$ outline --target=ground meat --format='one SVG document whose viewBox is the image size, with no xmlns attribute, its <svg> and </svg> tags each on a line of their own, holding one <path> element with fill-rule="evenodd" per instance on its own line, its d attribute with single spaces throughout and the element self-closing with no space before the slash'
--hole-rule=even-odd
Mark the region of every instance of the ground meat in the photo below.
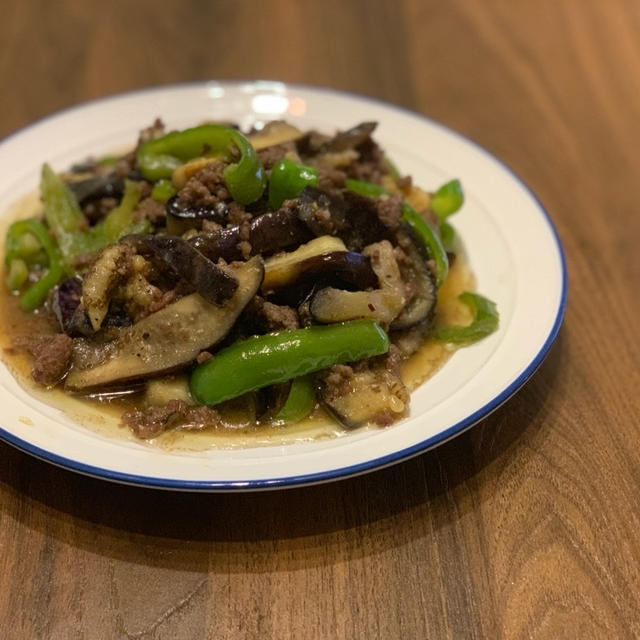
<svg viewBox="0 0 640 640">
<path fill-rule="evenodd" d="M 345 186 L 346 173 L 342 170 L 334 168 L 328 168 L 320 171 L 318 181 L 319 188 L 326 190 L 339 189 Z"/>
<path fill-rule="evenodd" d="M 221 421 L 219 413 L 215 410 L 208 407 L 194 406 L 180 400 L 171 400 L 166 405 L 158 407 L 149 407 L 143 410 L 135 410 L 124 413 L 121 420 L 122 424 L 130 428 L 136 437 L 144 439 L 152 438 L 167 430 L 179 428 L 193 430 L 219 426 Z"/>
<path fill-rule="evenodd" d="M 266 323 L 267 331 L 288 330 L 292 330 L 300 328 L 300 322 L 296 310 L 291 307 L 282 305 L 278 305 L 268 302 L 264 302 L 263 309 L 263 315 Z"/>
<path fill-rule="evenodd" d="M 284 143 L 270 146 L 258 151 L 258 157 L 265 169 L 271 169 L 275 164 L 286 156 L 292 156 L 297 157 L 296 147 L 295 142 L 289 141 Z"/>
<path fill-rule="evenodd" d="M 338 365 L 333 365 L 323 377 L 323 381 L 326 389 L 326 395 L 332 397 L 345 395 L 350 390 L 349 382 L 354 374 L 354 370 L 350 366 L 342 364 L 336 364 Z"/>
<path fill-rule="evenodd" d="M 379 183 L 384 175 L 388 174 L 389 170 L 384 160 L 384 151 L 370 138 L 356 148 L 360 155 L 358 161 L 350 165 L 348 169 L 348 176 L 356 179 L 375 183 Z"/>
<path fill-rule="evenodd" d="M 153 299 L 146 309 L 145 315 L 149 315 L 156 312 L 177 301 L 181 297 L 176 288 L 162 293 L 161 292 L 160 296 Z"/>
<path fill-rule="evenodd" d="M 196 358 L 196 363 L 201 364 L 210 360 L 213 356 L 210 352 L 205 350 L 206 351 L 201 351 Z"/>
<path fill-rule="evenodd" d="M 377 207 L 378 216 L 382 223 L 389 229 L 394 230 L 398 228 L 400 219 L 402 215 L 402 207 L 403 199 L 400 194 L 392 194 L 392 195 L 379 201 Z"/>
<path fill-rule="evenodd" d="M 212 207 L 217 203 L 229 199 L 230 195 L 225 185 L 223 175 L 226 165 L 219 161 L 212 161 L 201 169 L 188 179 L 185 185 L 178 193 L 178 204 L 181 209 L 185 209 L 200 206 Z"/>
<path fill-rule="evenodd" d="M 19 336 L 15 340 L 15 346 L 25 349 L 33 355 L 34 359 L 31 374 L 34 381 L 43 386 L 54 386 L 64 378 L 71 364 L 73 340 L 65 334 Z"/>
<path fill-rule="evenodd" d="M 267 333 L 272 331 L 285 330 L 292 330 L 300 328 L 300 319 L 296 310 L 291 307 L 284 305 L 279 305 L 266 301 L 261 297 L 256 295 L 247 306 L 244 315 L 248 331 L 258 333 Z"/>
<path fill-rule="evenodd" d="M 410 189 L 412 186 L 412 175 L 405 175 L 407 176 L 400 177 L 396 179 L 396 186 L 400 189 Z"/>
<path fill-rule="evenodd" d="M 148 219 L 151 223 L 155 225 L 163 221 L 166 217 L 166 212 L 165 205 L 150 197 L 147 197 L 140 202 L 137 207 L 135 213 L 139 219 Z"/>
</svg>

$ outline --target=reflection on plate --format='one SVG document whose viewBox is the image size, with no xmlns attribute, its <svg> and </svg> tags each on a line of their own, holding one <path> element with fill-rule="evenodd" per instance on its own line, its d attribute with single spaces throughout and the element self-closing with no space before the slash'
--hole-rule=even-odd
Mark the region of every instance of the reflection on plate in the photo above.
<svg viewBox="0 0 640 640">
<path fill-rule="evenodd" d="M 466 247 L 479 290 L 497 303 L 502 318 L 499 331 L 479 343 L 458 351 L 434 377 L 413 393 L 410 418 L 387 429 L 361 429 L 339 438 L 277 446 L 198 451 L 161 450 L 140 442 L 109 438 L 81 427 L 68 416 L 25 392 L 5 367 L 0 367 L 0 396 L 3 406 L 0 437 L 22 450 L 66 468 L 102 478 L 139 485 L 188 490 L 241 490 L 309 484 L 355 475 L 408 458 L 449 439 L 483 418 L 517 391 L 535 371 L 554 340 L 562 320 L 566 296 L 566 271 L 560 242 L 550 220 L 539 202 L 513 173 L 483 149 L 442 126 L 416 114 L 365 98 L 316 88 L 293 86 L 272 82 L 213 82 L 147 90 L 97 101 L 52 116 L 6 139 L 0 146 L 0 212 L 6 212 L 10 204 L 35 188 L 42 162 L 49 161 L 59 171 L 83 156 L 103 154 L 126 145 L 157 115 L 171 128 L 185 127 L 206 119 L 237 121 L 244 129 L 274 119 L 286 119 L 299 126 L 329 132 L 366 120 L 379 121 L 376 137 L 402 171 L 412 175 L 418 184 L 430 189 L 453 177 L 461 178 L 467 198 L 463 209 L 454 221 Z"/>
</svg>

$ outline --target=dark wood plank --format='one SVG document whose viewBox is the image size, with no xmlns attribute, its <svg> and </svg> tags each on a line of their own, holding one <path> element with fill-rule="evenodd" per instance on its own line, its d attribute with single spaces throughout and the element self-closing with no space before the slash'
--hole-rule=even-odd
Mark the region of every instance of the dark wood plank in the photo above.
<svg viewBox="0 0 640 640">
<path fill-rule="evenodd" d="M 570 297 L 565 325 L 547 360 L 525 388 L 479 426 L 434 451 L 391 468 L 330 485 L 263 494 L 231 495 L 173 494 L 112 485 L 59 470 L 0 443 L 0 626 L 17 638 L 398 638 L 640 638 L 639 378 L 640 360 L 636 319 L 640 314 L 638 241 L 640 229 L 637 150 L 640 146 L 639 4 L 631 1 L 490 2 L 385 1 L 365 2 L 205 1 L 113 3 L 32 0 L 6 5 L 0 27 L 0 75 L 4 92 L 0 135 L 80 101 L 148 85 L 212 78 L 261 77 L 332 86 L 392 101 L 434 117 L 484 145 L 515 169 L 540 197 L 556 223 L 566 248 L 570 277 Z"/>
</svg>

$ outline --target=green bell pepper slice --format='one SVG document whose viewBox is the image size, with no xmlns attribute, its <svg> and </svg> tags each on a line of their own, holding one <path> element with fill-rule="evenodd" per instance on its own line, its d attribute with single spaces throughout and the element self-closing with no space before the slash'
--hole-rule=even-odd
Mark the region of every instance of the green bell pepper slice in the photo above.
<svg viewBox="0 0 640 640">
<path fill-rule="evenodd" d="M 273 166 L 269 180 L 269 204 L 272 210 L 277 210 L 286 199 L 296 198 L 305 187 L 310 185 L 317 186 L 318 182 L 318 171 L 310 166 L 299 164 L 287 158 L 283 158 Z"/>
<path fill-rule="evenodd" d="M 464 193 L 460 182 L 457 178 L 442 185 L 432 196 L 430 200 L 430 207 L 441 220 L 449 216 L 459 210 L 464 202 Z"/>
<path fill-rule="evenodd" d="M 125 180 L 125 191 L 120 204 L 109 213 L 102 222 L 90 227 L 75 198 L 68 186 L 59 175 L 54 172 L 48 164 L 43 164 L 40 187 L 45 219 L 58 245 L 67 271 L 74 272 L 73 261 L 78 254 L 92 253 L 130 233 L 144 233 L 150 230 L 151 226 L 148 220 L 134 221 L 133 213 L 141 197 L 141 183 L 129 180 Z"/>
<path fill-rule="evenodd" d="M 350 362 L 386 353 L 389 348 L 389 338 L 379 325 L 371 320 L 356 320 L 348 322 L 326 325 L 319 325 L 291 331 L 285 331 L 252 337 L 235 343 L 221 350 L 209 360 L 195 368 L 190 379 L 191 394 L 199 404 L 214 405 L 256 389 L 303 376 L 339 363 Z"/>
<path fill-rule="evenodd" d="M 449 268 L 449 263 L 446 251 L 439 236 L 415 210 L 404 202 L 402 208 L 402 218 L 411 228 L 425 248 L 430 258 L 434 260 L 436 273 L 436 283 L 438 287 L 442 285 L 448 274 Z M 389 191 L 380 185 L 352 179 L 345 179 L 345 186 L 356 193 L 370 197 L 377 197 L 389 195 Z"/>
<path fill-rule="evenodd" d="M 207 124 L 181 131 L 173 132 L 142 144 L 137 152 L 137 164 L 142 174 L 146 179 L 154 182 L 164 178 L 170 178 L 176 168 L 196 157 L 220 155 L 227 159 L 233 159 L 232 148 L 236 148 L 240 154 L 239 160 L 228 165 L 223 174 L 226 186 L 234 200 L 241 204 L 249 204 L 257 200 L 262 196 L 266 182 L 264 170 L 252 145 L 239 131 L 228 126 Z"/>
<path fill-rule="evenodd" d="M 32 234 L 36 239 L 46 254 L 48 263 L 46 271 L 41 278 L 24 292 L 20 297 L 20 306 L 24 311 L 31 312 L 40 306 L 45 299 L 48 293 L 60 280 L 64 274 L 62 258 L 60 251 L 51 237 L 50 233 L 43 223 L 35 219 L 28 219 L 15 222 L 7 230 L 7 260 L 9 264 L 9 276 L 14 262 L 21 259 L 13 253 L 11 248 L 19 245 L 18 239 L 25 234 Z"/>
<path fill-rule="evenodd" d="M 496 331 L 499 325 L 499 314 L 495 303 L 482 295 L 470 292 L 464 292 L 457 297 L 472 311 L 473 321 L 468 326 L 436 326 L 430 335 L 437 340 L 452 343 L 467 343 L 479 340 Z"/>
<path fill-rule="evenodd" d="M 151 197 L 157 201 L 164 204 L 178 192 L 169 179 L 162 179 L 157 182 L 154 185 L 151 192 Z"/>
<path fill-rule="evenodd" d="M 315 388 L 311 376 L 302 376 L 293 380 L 286 400 L 284 404 L 274 417 L 273 421 L 277 423 L 283 423 L 292 424 L 300 421 L 310 414 L 313 410 L 316 404 Z"/>
</svg>

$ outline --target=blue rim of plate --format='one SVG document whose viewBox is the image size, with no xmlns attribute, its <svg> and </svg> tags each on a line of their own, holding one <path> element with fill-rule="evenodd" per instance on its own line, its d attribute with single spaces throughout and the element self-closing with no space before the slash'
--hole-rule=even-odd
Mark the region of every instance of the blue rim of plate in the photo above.
<svg viewBox="0 0 640 640">
<path fill-rule="evenodd" d="M 457 436 L 484 419 L 508 400 L 527 383 L 542 363 L 556 339 L 564 318 L 567 303 L 568 287 L 568 274 L 564 250 L 557 230 L 548 212 L 531 188 L 514 170 L 492 153 L 473 140 L 439 122 L 412 110 L 368 96 L 318 86 L 286 83 L 278 81 L 237 79 L 219 81 L 229 85 L 261 82 L 270 83 L 295 90 L 312 90 L 369 102 L 416 117 L 467 143 L 500 166 L 526 191 L 547 223 L 553 237 L 561 267 L 561 293 L 555 319 L 548 335 L 538 352 L 518 377 L 490 401 L 444 431 L 411 446 L 380 457 L 357 464 L 321 472 L 276 478 L 226 481 L 178 480 L 125 473 L 85 464 L 47 451 L 11 434 L 0 426 L 0 438 L 21 451 L 62 468 L 96 478 L 138 487 L 197 492 L 228 492 L 300 487 L 344 479 L 383 468 L 409 459 L 427 451 Z M 0 144 L 52 118 L 98 103 L 103 103 L 129 96 L 157 91 L 205 86 L 207 81 L 201 82 L 161 85 L 107 96 L 68 107 L 38 120 L 0 139 Z"/>
</svg>

